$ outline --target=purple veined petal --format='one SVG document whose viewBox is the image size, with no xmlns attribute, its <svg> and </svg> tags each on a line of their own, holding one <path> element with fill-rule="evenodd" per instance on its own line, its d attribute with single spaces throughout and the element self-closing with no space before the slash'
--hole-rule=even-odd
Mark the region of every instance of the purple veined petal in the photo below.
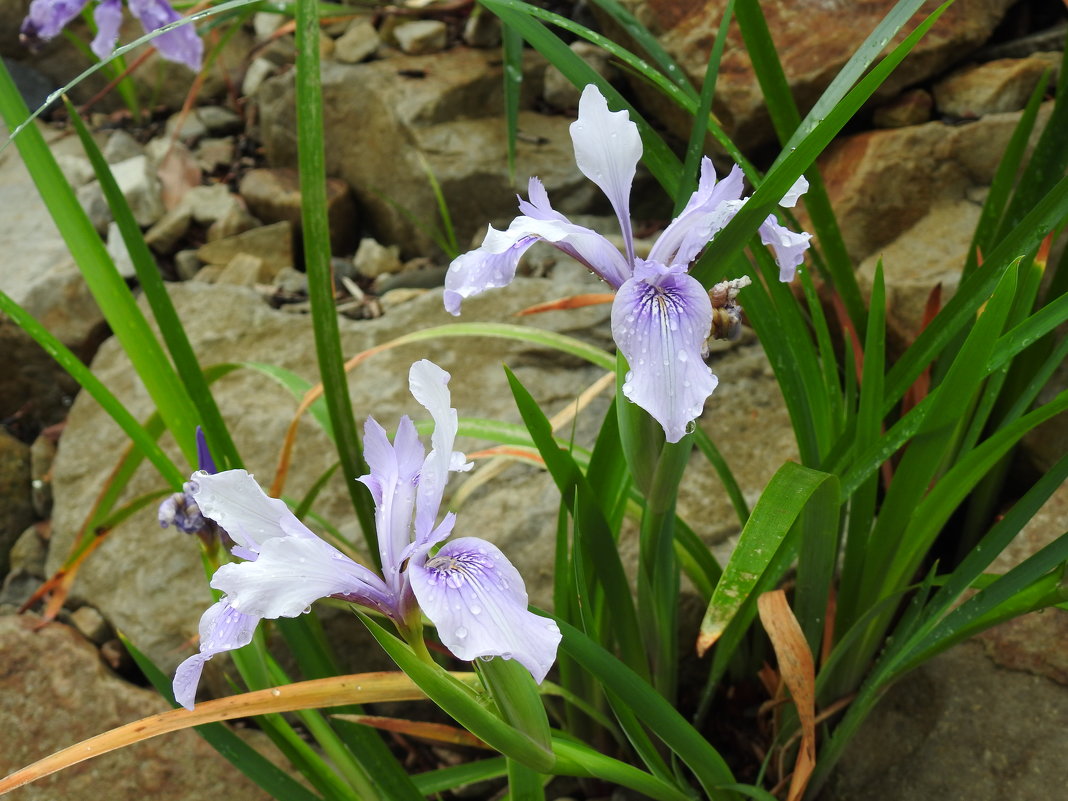
<svg viewBox="0 0 1068 801">
<path fill-rule="evenodd" d="M 403 416 L 400 421 L 394 442 L 390 443 L 384 429 L 370 416 L 365 424 L 364 455 L 371 472 L 357 479 L 370 489 L 375 503 L 375 519 L 384 576 L 395 594 L 401 591 L 400 567 L 403 561 L 401 554 L 411 541 L 412 516 L 416 497 L 416 481 L 423 464 L 425 450 L 410 418 Z"/>
<path fill-rule="evenodd" d="M 758 229 L 762 243 L 771 247 L 780 270 L 780 282 L 791 282 L 796 274 L 796 268 L 804 261 L 804 255 L 810 244 L 811 234 L 806 232 L 794 232 L 778 223 L 774 215 L 769 215 Z"/>
<path fill-rule="evenodd" d="M 250 474 L 243 470 L 229 470 L 212 475 L 201 471 L 194 473 L 187 485 L 189 491 L 194 497 L 202 515 L 216 521 L 243 550 L 234 552 L 241 556 L 258 553 L 265 542 L 271 539 L 289 536 L 294 537 L 315 538 L 314 534 L 298 521 L 282 500 L 268 497 Z"/>
<path fill-rule="evenodd" d="M 227 600 L 223 599 L 207 609 L 202 616 L 199 625 L 200 642 L 199 653 L 190 656 L 178 666 L 172 685 L 176 701 L 187 709 L 192 710 L 204 663 L 217 654 L 242 647 L 250 642 L 260 618 L 238 612 L 231 607 Z"/>
<path fill-rule="evenodd" d="M 20 35 L 30 44 L 47 41 L 59 34 L 67 24 L 77 16 L 87 4 L 88 0 L 33 0 L 20 27 Z"/>
<path fill-rule="evenodd" d="M 627 263 L 634 265 L 634 256 L 629 206 L 629 197 L 638 162 L 642 154 L 642 145 L 637 126 L 630 120 L 628 111 L 609 112 L 607 101 L 594 84 L 588 84 L 580 97 L 578 118 L 570 127 L 577 165 L 580 171 L 605 193 L 617 214 L 627 249 Z"/>
<path fill-rule="evenodd" d="M 458 658 L 468 661 L 496 656 L 515 659 L 530 671 L 536 682 L 541 683 L 555 660 L 561 634 L 554 621 L 532 613 L 527 608 L 528 598 L 522 576 L 495 545 L 477 538 L 460 538 L 447 543 L 432 557 L 424 560 L 419 552 L 411 558 L 408 569 L 413 590 L 422 610 L 435 625 L 442 643 Z"/>
<path fill-rule="evenodd" d="M 668 265 L 689 265 L 720 229 L 726 226 L 742 206 L 743 174 L 737 164 L 724 179 L 716 182 L 715 169 L 710 159 L 703 157 L 698 188 L 691 196 L 681 213 L 659 236 L 650 251 L 649 260 Z"/>
<path fill-rule="evenodd" d="M 193 23 L 189 23 L 154 38 L 152 42 L 162 57 L 170 61 L 184 64 L 195 72 L 200 70 L 203 54 L 203 43 L 197 34 Z M 182 18 L 166 0 L 128 0 L 130 11 L 140 22 L 147 34 Z"/>
<path fill-rule="evenodd" d="M 410 391 L 417 401 L 427 409 L 435 423 L 431 439 L 432 447 L 424 462 L 419 477 L 416 506 L 415 535 L 418 540 L 428 534 L 434 526 L 450 471 L 465 471 L 471 468 L 471 463 L 467 463 L 464 454 L 453 450 L 458 424 L 457 412 L 451 405 L 451 394 L 448 387 L 450 374 L 429 360 L 421 360 L 411 365 L 409 377 Z"/>
<path fill-rule="evenodd" d="M 536 220 L 556 221 L 568 225 L 569 232 L 564 238 L 550 242 L 555 247 L 581 263 L 616 290 L 632 273 L 631 266 L 614 245 L 599 233 L 571 222 L 551 206 L 546 192 L 540 180 L 532 176 L 528 190 L 529 202 L 520 199 L 520 210 L 526 217 Z"/>
<path fill-rule="evenodd" d="M 708 295 L 699 282 L 677 268 L 667 268 L 648 262 L 639 261 L 635 277 L 617 291 L 612 310 L 612 326 L 614 338 L 630 367 L 622 389 L 625 396 L 644 409 L 663 426 L 667 442 L 676 442 L 684 436 L 688 425 L 702 412 L 704 403 L 719 382 L 702 360 L 703 346 L 711 330 L 712 310 Z"/>
<path fill-rule="evenodd" d="M 225 593 L 231 607 L 243 613 L 263 619 L 300 616 L 317 600 L 336 595 L 392 616 L 396 615 L 396 598 L 380 577 L 368 568 L 358 564 L 324 541 L 318 538 L 283 537 L 265 541 L 256 561 L 221 565 L 212 578 L 210 586 Z"/>
<path fill-rule="evenodd" d="M 780 201 L 779 206 L 786 208 L 793 208 L 801 196 L 807 192 L 809 188 L 809 183 L 803 174 L 802 174 Z"/>
<path fill-rule="evenodd" d="M 94 20 L 97 26 L 97 33 L 91 44 L 92 51 L 99 59 L 103 60 L 109 57 L 113 51 L 118 40 L 123 15 L 121 0 L 101 0 L 94 11 Z"/>
</svg>

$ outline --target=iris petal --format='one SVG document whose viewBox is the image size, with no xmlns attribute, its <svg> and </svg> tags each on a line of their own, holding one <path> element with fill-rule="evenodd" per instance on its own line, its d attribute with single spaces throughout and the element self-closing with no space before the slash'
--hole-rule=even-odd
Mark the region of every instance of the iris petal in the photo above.
<svg viewBox="0 0 1068 801">
<path fill-rule="evenodd" d="M 637 126 L 631 121 L 626 110 L 609 112 L 607 101 L 594 84 L 588 84 L 580 97 L 578 118 L 570 127 L 577 165 L 580 171 L 603 191 L 611 203 L 619 220 L 623 237 L 627 244 L 627 262 L 634 264 L 634 255 L 629 207 L 629 197 L 638 162 L 642 154 L 642 145 Z"/>
<path fill-rule="evenodd" d="M 194 24 L 190 23 L 153 38 L 152 43 L 164 58 L 171 61 L 184 64 L 195 72 L 200 70 L 203 54 L 203 42 L 196 33 Z M 182 18 L 166 0 L 128 0 L 130 11 L 140 22 L 146 32 L 152 32 Z"/>
<path fill-rule="evenodd" d="M 97 26 L 97 33 L 91 44 L 92 51 L 99 59 L 103 60 L 109 57 L 115 48 L 122 22 L 122 7 L 121 0 L 101 0 L 94 12 L 94 20 Z"/>
<path fill-rule="evenodd" d="M 528 598 L 522 577 L 497 547 L 481 539 L 467 537 L 447 542 L 434 557 L 423 561 L 418 553 L 413 556 L 409 569 L 412 587 L 421 608 L 437 628 L 442 643 L 457 657 L 466 661 L 497 656 L 516 660 L 530 671 L 536 682 L 541 683 L 555 659 L 561 635 L 554 621 L 532 613 L 527 609 Z"/>
<path fill-rule="evenodd" d="M 32 44 L 41 41 L 48 41 L 60 33 L 66 25 L 78 15 L 87 4 L 88 0 L 33 0 L 20 27 L 20 34 Z"/>
<path fill-rule="evenodd" d="M 188 710 L 193 709 L 196 690 L 202 673 L 204 663 L 217 654 L 242 647 L 250 642 L 260 618 L 235 611 L 225 599 L 209 607 L 202 616 L 199 624 L 200 652 L 191 656 L 178 665 L 173 682 L 173 689 L 176 701 Z"/>
<path fill-rule="evenodd" d="M 714 166 L 709 158 L 703 157 L 699 185 L 678 217 L 673 220 L 657 239 L 649 253 L 649 259 L 666 265 L 689 265 L 719 230 L 727 225 L 741 206 L 741 195 L 743 188 L 743 172 L 736 165 L 723 181 L 716 182 Z"/>
<path fill-rule="evenodd" d="M 644 409 L 663 426 L 667 442 L 676 442 L 684 436 L 688 425 L 701 413 L 705 401 L 719 382 L 702 360 L 704 344 L 711 331 L 712 310 L 708 294 L 697 280 L 675 268 L 670 269 L 648 262 L 640 262 L 635 277 L 624 284 L 616 294 L 612 311 L 612 327 L 615 340 L 631 367 L 622 388 L 625 396 Z"/>
<path fill-rule="evenodd" d="M 774 215 L 769 215 L 759 228 L 759 232 L 762 243 L 771 247 L 780 270 L 780 281 L 785 282 L 792 281 L 796 273 L 796 268 L 804 261 L 804 255 L 810 244 L 811 234 L 804 232 L 794 232 L 778 223 Z"/>
</svg>

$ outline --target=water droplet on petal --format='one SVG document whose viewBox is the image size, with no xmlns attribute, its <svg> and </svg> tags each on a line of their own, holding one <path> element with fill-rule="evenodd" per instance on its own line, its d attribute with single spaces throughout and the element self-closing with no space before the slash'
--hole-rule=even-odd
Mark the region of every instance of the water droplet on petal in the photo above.
<svg viewBox="0 0 1068 801">
<path fill-rule="evenodd" d="M 680 349 L 677 353 L 677 357 L 680 362 L 685 362 L 688 360 L 688 356 L 686 352 Z"/>
<path fill-rule="evenodd" d="M 456 629 L 455 634 L 458 639 L 463 639 L 467 637 L 468 633 L 467 629 L 463 627 L 459 627 L 461 628 Z"/>
<path fill-rule="evenodd" d="M 476 605 L 471 605 L 469 610 L 472 615 L 479 615 L 482 611 L 480 606 Z"/>
</svg>

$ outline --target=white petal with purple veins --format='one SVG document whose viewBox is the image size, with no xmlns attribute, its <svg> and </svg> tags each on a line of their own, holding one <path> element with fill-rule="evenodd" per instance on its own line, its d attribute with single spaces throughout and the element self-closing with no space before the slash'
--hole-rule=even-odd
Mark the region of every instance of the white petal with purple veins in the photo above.
<svg viewBox="0 0 1068 801">
<path fill-rule="evenodd" d="M 726 226 L 742 205 L 743 173 L 736 165 L 722 181 L 716 182 L 714 166 L 709 158 L 703 157 L 699 185 L 680 214 L 662 233 L 650 250 L 649 259 L 663 264 L 688 266 L 719 230 Z"/>
<path fill-rule="evenodd" d="M 804 232 L 794 232 L 778 223 L 774 215 L 769 215 L 759 228 L 759 232 L 762 243 L 771 247 L 780 270 L 780 282 L 787 282 L 792 281 L 796 273 L 796 268 L 803 262 L 805 252 L 809 247 L 810 233 Z"/>
<path fill-rule="evenodd" d="M 578 118 L 570 127 L 577 165 L 582 173 L 599 187 L 609 199 L 618 217 L 628 252 L 628 263 L 633 265 L 634 259 L 629 204 L 629 197 L 638 162 L 642 154 L 642 145 L 637 126 L 630 119 L 627 110 L 613 112 L 608 109 L 607 101 L 594 84 L 588 84 L 580 97 Z"/>
<path fill-rule="evenodd" d="M 676 442 L 683 437 L 689 424 L 702 412 L 705 401 L 719 382 L 702 360 L 704 344 L 711 331 L 712 309 L 708 295 L 699 282 L 677 268 L 669 269 L 651 262 L 639 262 L 635 277 L 623 285 L 616 295 L 612 311 L 613 337 L 631 367 L 622 389 L 625 396 L 644 409 L 663 426 L 667 441 Z"/>
<path fill-rule="evenodd" d="M 306 538 L 284 537 L 265 542 L 256 561 L 225 564 L 218 569 L 210 582 L 212 587 L 225 593 L 231 606 L 241 612 L 261 618 L 296 617 L 303 613 L 317 600 L 334 595 L 344 595 L 347 599 L 389 613 L 394 597 L 381 578 L 371 570 L 358 564 L 318 537 Z"/>
<path fill-rule="evenodd" d="M 251 641 L 260 618 L 238 612 L 224 599 L 216 603 L 205 611 L 199 623 L 200 648 L 199 653 L 189 657 L 178 666 L 173 682 L 173 689 L 176 701 L 187 709 L 193 710 L 196 691 L 205 662 L 217 654 L 242 647 Z"/>
<path fill-rule="evenodd" d="M 531 613 L 527 607 L 528 598 L 522 577 L 497 547 L 479 538 L 462 538 L 446 543 L 433 558 L 426 559 L 419 553 L 413 555 L 409 568 L 412 586 L 421 608 L 436 627 L 442 643 L 457 657 L 466 661 L 496 656 L 515 659 L 530 671 L 536 682 L 541 683 L 555 659 L 561 635 L 554 621 Z"/>
<path fill-rule="evenodd" d="M 195 472 L 187 485 L 202 514 L 218 523 L 240 547 L 253 554 L 257 553 L 264 542 L 274 538 L 289 536 L 315 538 L 314 534 L 298 521 L 282 500 L 268 497 L 250 474 L 243 470 L 230 470 L 212 475 L 202 471 Z"/>
</svg>

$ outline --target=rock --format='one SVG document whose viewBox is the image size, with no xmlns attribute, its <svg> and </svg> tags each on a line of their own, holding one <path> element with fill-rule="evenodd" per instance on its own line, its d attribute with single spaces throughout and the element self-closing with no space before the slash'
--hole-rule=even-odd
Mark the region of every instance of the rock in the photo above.
<svg viewBox="0 0 1068 801">
<path fill-rule="evenodd" d="M 79 203 L 97 232 L 105 236 L 112 218 L 111 211 L 98 181 L 94 179 L 88 183 L 76 188 L 76 196 Z"/>
<path fill-rule="evenodd" d="M 282 291 L 296 295 L 302 294 L 306 296 L 308 287 L 307 275 L 291 267 L 286 267 L 279 271 L 274 278 L 275 286 Z"/>
<path fill-rule="evenodd" d="M 219 183 L 205 186 L 194 187 L 185 194 L 181 202 L 181 206 L 187 209 L 196 223 L 203 225 L 210 225 L 230 214 L 233 209 L 240 207 L 241 200 L 232 193 L 225 184 Z"/>
<path fill-rule="evenodd" d="M 800 3 L 789 0 L 772 0 L 760 3 L 792 92 L 803 113 L 809 109 L 869 33 L 895 5 L 895 0 L 873 0 L 849 4 L 836 0 Z M 951 5 L 880 89 L 880 97 L 891 97 L 902 89 L 937 74 L 985 42 L 1015 0 L 961 0 Z M 688 0 L 674 3 L 663 0 L 625 0 L 624 5 L 652 30 L 669 54 L 677 61 L 696 86 L 700 86 L 727 0 Z M 751 149 L 775 141 L 763 98 L 737 26 L 732 23 L 720 67 L 714 111 L 734 140 Z M 931 10 L 924 6 L 892 41 L 897 45 Z M 684 141 L 689 132 L 689 119 L 677 114 L 670 119 Z M 642 81 L 633 81 L 636 89 Z"/>
<path fill-rule="evenodd" d="M 262 226 L 261 221 L 250 213 L 243 205 L 235 204 L 229 211 L 210 226 L 206 237 L 208 242 L 213 242 L 238 235 Z"/>
<path fill-rule="evenodd" d="M 384 312 L 415 299 L 426 293 L 427 289 L 415 288 L 399 288 L 389 291 L 378 299 Z"/>
<path fill-rule="evenodd" d="M 188 145 L 208 135 L 209 131 L 207 127 L 195 112 L 191 113 L 183 111 L 179 111 L 171 116 L 167 121 L 165 128 L 165 136 L 169 139 L 177 139 Z"/>
<path fill-rule="evenodd" d="M 56 157 L 56 161 L 68 183 L 76 189 L 87 184 L 95 179 L 95 172 L 87 157 L 70 154 L 61 154 Z"/>
<path fill-rule="evenodd" d="M 398 24 L 393 30 L 393 35 L 398 45 L 403 52 L 410 55 L 423 55 L 443 51 L 447 41 L 447 27 L 442 20 L 416 20 Z"/>
<path fill-rule="evenodd" d="M 1068 717 L 1068 693 L 1065 688 L 1039 676 L 998 668 L 987 659 L 978 643 L 968 642 L 954 647 L 909 674 L 887 693 L 848 747 L 828 788 L 819 796 L 830 801 L 858 801 L 877 798 L 881 801 L 915 801 L 919 799 L 966 799 L 970 801 L 1001 801 L 1006 798 L 1041 801 L 1058 797 L 1063 783 L 1062 757 L 1068 747 L 1068 730 L 1062 724 Z"/>
<path fill-rule="evenodd" d="M 235 153 L 235 142 L 233 137 L 224 137 L 220 138 L 206 138 L 200 141 L 195 152 L 196 157 L 205 173 L 212 173 L 219 168 L 229 166 L 234 161 Z"/>
<path fill-rule="evenodd" d="M 916 88 L 904 92 L 898 97 L 885 104 L 878 107 L 873 113 L 873 125 L 877 128 L 899 128 L 926 123 L 930 120 L 933 100 L 929 92 L 921 88 Z"/>
<path fill-rule="evenodd" d="M 334 58 L 345 63 L 358 63 L 368 58 L 375 53 L 380 44 L 378 33 L 373 24 L 368 19 L 356 18 L 348 27 L 343 35 L 335 41 Z"/>
<path fill-rule="evenodd" d="M 299 176 L 296 170 L 285 168 L 252 169 L 244 175 L 239 185 L 239 190 L 251 213 L 265 222 L 270 223 L 288 221 L 296 232 L 301 229 L 301 199 Z M 328 217 L 331 234 L 331 253 L 349 252 L 355 243 L 356 211 L 350 189 L 343 179 L 328 178 L 326 184 Z"/>
<path fill-rule="evenodd" d="M 849 254 L 857 263 L 897 238 L 920 220 L 935 206 L 964 199 L 972 188 L 989 186 L 1005 148 L 1019 119 L 1019 112 L 989 115 L 969 124 L 952 126 L 937 122 L 891 130 L 875 130 L 843 138 L 834 143 L 820 159 L 819 164 Z M 1040 109 L 1032 144 L 1045 126 L 1052 104 L 1047 103 Z"/>
<path fill-rule="evenodd" d="M 873 253 L 858 268 L 857 278 L 865 292 L 870 291 L 877 265 L 881 258 L 886 290 L 888 335 L 900 345 L 910 343 L 919 334 L 928 298 L 936 285 L 941 286 L 941 304 L 945 304 L 955 293 L 982 207 L 966 199 L 939 203 L 926 215 L 892 242 Z"/>
<path fill-rule="evenodd" d="M 357 272 L 361 275 L 368 278 L 376 278 L 383 274 L 400 272 L 402 266 L 399 257 L 399 247 L 395 245 L 385 247 L 372 238 L 362 238 L 353 259 L 353 264 Z"/>
<path fill-rule="evenodd" d="M 258 12 L 253 15 L 253 27 L 257 41 L 261 42 L 269 40 L 274 32 L 286 21 L 286 17 L 281 14 L 270 12 Z"/>
<path fill-rule="evenodd" d="M 3 356 L 4 369 L 0 371 L 0 420 L 4 420 L 7 428 L 24 442 L 32 442 L 41 430 L 64 419 L 77 388 L 76 382 L 26 333 L 11 320 L 0 315 L 0 352 Z"/>
<path fill-rule="evenodd" d="M 45 575 L 45 561 L 47 557 L 47 541 L 40 535 L 39 524 L 29 526 L 17 539 L 10 550 L 8 569 L 12 572 L 21 571 L 38 579 L 43 579 Z"/>
<path fill-rule="evenodd" d="M 214 283 L 225 268 L 225 265 L 214 264 L 202 266 L 193 276 L 192 280 L 204 283 Z"/>
<path fill-rule="evenodd" d="M 0 728 L 17 733 L 0 752 L 0 772 L 6 774 L 103 731 L 170 709 L 169 705 L 153 691 L 137 687 L 118 678 L 101 663 L 95 648 L 68 626 L 54 622 L 37 629 L 41 621 L 31 615 L 0 617 L 0 653 L 4 653 L 4 670 L 0 672 Z M 190 729 L 141 742 L 41 779 L 11 794 L 22 801 L 50 801 L 61 798 L 77 799 L 151 797 L 160 801 L 204 801 L 222 796 L 235 801 L 266 801 L 267 795 Z"/>
<path fill-rule="evenodd" d="M 70 622 L 86 639 L 97 645 L 101 645 L 111 637 L 112 633 L 106 621 L 98 611 L 89 606 L 82 606 L 70 614 Z"/>
<path fill-rule="evenodd" d="M 449 52 L 446 70 L 441 56 L 399 57 L 353 65 L 323 64 L 327 140 L 335 143 L 327 152 L 327 174 L 341 176 L 352 188 L 372 234 L 378 241 L 400 243 L 404 257 L 429 254 L 437 246 L 411 218 L 433 225 L 440 217 L 424 165 L 429 165 L 441 187 L 460 241 L 466 241 L 490 220 L 511 219 L 516 214 L 516 190 L 507 171 L 505 124 L 497 115 L 503 107 L 502 80 L 499 58 L 491 52 L 460 48 Z M 518 143 L 516 175 L 539 175 L 557 209 L 566 214 L 586 209 L 593 200 L 602 201 L 599 191 L 577 171 L 568 129 L 571 120 L 520 110 L 519 126 L 525 135 Z M 268 162 L 282 167 L 296 165 L 293 108 L 293 76 L 286 74 L 270 80 L 260 90 L 261 125 Z M 539 57 L 529 56 L 526 63 L 522 109 L 528 109 L 540 94 Z"/>
<path fill-rule="evenodd" d="M 238 254 L 248 254 L 260 258 L 275 273 L 283 267 L 292 265 L 292 232 L 289 222 L 280 222 L 275 224 L 253 229 L 237 235 L 207 243 L 199 248 L 196 252 L 197 257 L 206 264 L 219 265 L 226 265 Z"/>
<path fill-rule="evenodd" d="M 174 259 L 174 263 L 175 271 L 179 280 L 189 280 L 193 278 L 201 268 L 203 264 L 197 255 L 195 250 L 182 250 L 175 254 Z"/>
<path fill-rule="evenodd" d="M 145 234 L 146 244 L 155 252 L 161 254 L 169 254 L 175 251 L 189 231 L 192 221 L 192 214 L 190 208 L 183 204 L 169 211 L 154 225 Z"/>
<path fill-rule="evenodd" d="M 244 129 L 244 122 L 240 115 L 228 108 L 216 105 L 206 105 L 196 108 L 196 116 L 204 126 L 208 135 L 216 137 L 239 133 Z"/>
<path fill-rule="evenodd" d="M 146 156 L 141 155 L 112 165 L 112 173 L 138 224 L 143 227 L 148 227 L 161 218 L 166 210 L 163 204 L 160 183 L 153 167 Z"/>
<path fill-rule="evenodd" d="M 499 47 L 501 40 L 501 26 L 500 21 L 497 17 L 480 6 L 475 6 L 465 22 L 462 35 L 464 43 L 471 47 L 488 49 Z"/>
<path fill-rule="evenodd" d="M 241 86 L 243 95 L 247 97 L 254 96 L 264 81 L 276 71 L 277 65 L 267 58 L 257 57 L 251 63 L 245 73 Z"/>
<path fill-rule="evenodd" d="M 8 567 L 8 553 L 14 543 L 34 519 L 31 487 L 30 448 L 0 427 L 0 575 L 6 574 Z"/>
<path fill-rule="evenodd" d="M 145 154 L 145 149 L 131 134 L 124 130 L 119 129 L 112 132 L 102 150 L 105 160 L 110 164 L 115 164 Z"/>
<path fill-rule="evenodd" d="M 940 113 L 954 117 L 975 118 L 991 114 L 1022 110 L 1038 81 L 1048 69 L 1047 63 L 1041 58 L 1026 58 L 1022 59 L 1002 59 L 959 70 L 934 85 L 934 99 Z"/>
<path fill-rule="evenodd" d="M 47 519 L 51 517 L 52 502 L 51 481 L 51 472 L 57 448 L 57 434 L 47 430 L 35 438 L 31 446 L 30 456 L 31 460 L 31 491 L 34 513 L 38 519 Z"/>
<path fill-rule="evenodd" d="M 262 258 L 245 253 L 238 253 L 228 262 L 216 279 L 216 284 L 229 284 L 237 286 L 253 287 L 257 284 L 272 282 L 274 276 Z"/>
<path fill-rule="evenodd" d="M 136 270 L 118 225 L 115 221 L 108 223 L 106 241 L 106 249 L 120 274 L 125 279 L 132 279 L 136 277 Z"/>
<path fill-rule="evenodd" d="M 549 105 L 562 110 L 573 110 L 577 109 L 581 91 L 551 63 L 545 70 L 543 98 Z M 614 70 L 611 64 L 611 57 L 604 49 L 584 40 L 576 40 L 569 45 L 570 49 L 579 56 L 602 77 L 608 80 L 612 78 Z"/>
</svg>

